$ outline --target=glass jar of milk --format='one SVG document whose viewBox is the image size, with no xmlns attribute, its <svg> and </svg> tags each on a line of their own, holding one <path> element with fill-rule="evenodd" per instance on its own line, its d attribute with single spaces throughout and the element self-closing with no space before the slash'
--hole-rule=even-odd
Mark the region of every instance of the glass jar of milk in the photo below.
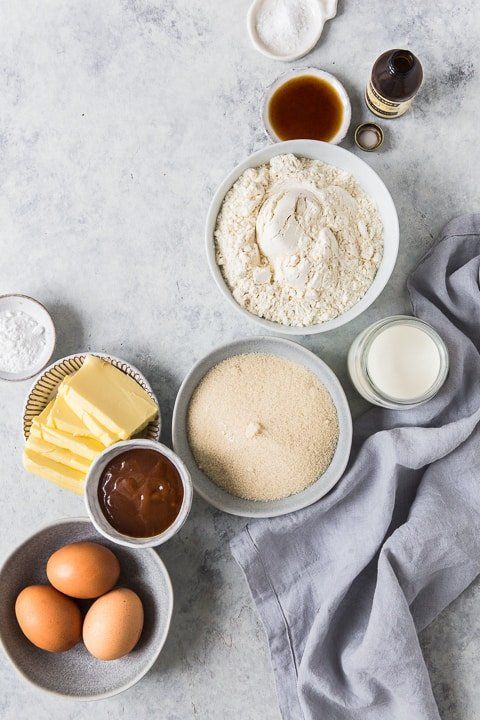
<svg viewBox="0 0 480 720">
<path fill-rule="evenodd" d="M 449 364 L 448 352 L 444 342 L 435 330 L 427 323 L 415 317 L 399 315 L 383 319 L 366 328 L 354 341 L 348 354 L 348 369 L 353 383 L 360 394 L 370 402 L 382 407 L 394 409 L 407 409 L 423 403 L 435 396 L 444 383 L 448 374 Z"/>
</svg>

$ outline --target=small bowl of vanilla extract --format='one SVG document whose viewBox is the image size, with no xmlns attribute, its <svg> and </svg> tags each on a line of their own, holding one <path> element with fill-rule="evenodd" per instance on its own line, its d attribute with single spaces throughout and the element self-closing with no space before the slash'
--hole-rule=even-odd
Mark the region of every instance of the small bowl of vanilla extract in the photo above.
<svg viewBox="0 0 480 720">
<path fill-rule="evenodd" d="M 296 139 L 312 139 L 337 144 L 345 138 L 351 122 L 351 104 L 345 88 L 336 77 L 325 71 L 314 68 L 293 70 L 282 75 L 269 86 L 265 92 L 262 107 L 262 118 L 265 130 L 269 138 L 274 142 Z"/>
</svg>

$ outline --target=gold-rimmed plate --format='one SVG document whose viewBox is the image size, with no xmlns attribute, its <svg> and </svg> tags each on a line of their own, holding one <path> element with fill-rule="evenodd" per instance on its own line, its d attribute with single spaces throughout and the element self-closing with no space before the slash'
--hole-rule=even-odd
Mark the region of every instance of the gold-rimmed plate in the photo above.
<svg viewBox="0 0 480 720">
<path fill-rule="evenodd" d="M 26 441 L 28 439 L 33 419 L 41 413 L 56 394 L 58 387 L 64 378 L 77 372 L 83 364 L 87 355 L 94 355 L 102 358 L 127 375 L 133 378 L 147 393 L 156 403 L 159 409 L 157 418 L 148 424 L 139 436 L 148 439 L 159 440 L 161 431 L 161 415 L 158 401 L 150 385 L 144 376 L 136 367 L 125 361 L 114 356 L 98 352 L 86 352 L 70 355 L 57 361 L 46 368 L 36 380 L 29 391 L 26 398 L 23 416 L 23 434 Z"/>
</svg>

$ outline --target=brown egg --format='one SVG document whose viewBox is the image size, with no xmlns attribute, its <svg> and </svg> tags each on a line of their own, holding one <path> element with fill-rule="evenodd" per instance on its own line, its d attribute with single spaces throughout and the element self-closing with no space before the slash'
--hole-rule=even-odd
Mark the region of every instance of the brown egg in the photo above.
<svg viewBox="0 0 480 720">
<path fill-rule="evenodd" d="M 44 585 L 33 585 L 22 590 L 18 596 L 15 605 L 16 618 L 23 633 L 33 644 L 42 649 L 51 652 L 61 652 L 71 649 L 80 641 L 82 624 L 80 610 L 74 601 L 62 594 L 52 587 Z"/>
<path fill-rule="evenodd" d="M 119 562 L 113 552 L 105 546 L 91 542 L 78 542 L 64 546 L 51 555 L 48 561 L 46 571 L 48 579 L 55 588 L 61 592 L 72 597 L 84 599 L 96 598 L 112 589 L 118 580 L 120 572 Z"/>
<path fill-rule="evenodd" d="M 95 601 L 88 611 L 83 623 L 83 640 L 87 648 L 92 655 L 101 660 L 112 660 L 120 658 L 130 652 L 136 645 L 142 632 L 144 616 L 142 602 L 136 593 L 126 588 L 117 588 Z"/>
</svg>

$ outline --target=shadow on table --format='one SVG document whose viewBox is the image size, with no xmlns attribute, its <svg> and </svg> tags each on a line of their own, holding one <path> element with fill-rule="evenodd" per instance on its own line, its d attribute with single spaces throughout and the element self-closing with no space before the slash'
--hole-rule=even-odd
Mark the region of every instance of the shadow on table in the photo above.
<svg viewBox="0 0 480 720">
<path fill-rule="evenodd" d="M 56 333 L 56 342 L 53 359 L 56 359 L 86 350 L 87 348 L 87 342 L 81 321 L 76 311 L 73 306 L 63 302 L 53 302 L 48 308 L 52 316 L 55 325 Z"/>
<path fill-rule="evenodd" d="M 226 589 L 221 567 L 224 554 L 228 552 L 228 539 L 238 530 L 231 527 L 231 517 L 227 518 L 195 495 L 191 515 L 178 535 L 157 550 L 170 574 L 174 595 L 174 609 L 170 631 L 163 649 L 151 672 L 158 674 L 166 673 L 176 669 L 187 669 L 207 662 L 212 635 L 220 635 L 215 620 L 221 613 L 221 602 Z M 220 637 L 228 644 L 230 638 Z M 239 519 L 239 525 L 246 519 Z"/>
</svg>

